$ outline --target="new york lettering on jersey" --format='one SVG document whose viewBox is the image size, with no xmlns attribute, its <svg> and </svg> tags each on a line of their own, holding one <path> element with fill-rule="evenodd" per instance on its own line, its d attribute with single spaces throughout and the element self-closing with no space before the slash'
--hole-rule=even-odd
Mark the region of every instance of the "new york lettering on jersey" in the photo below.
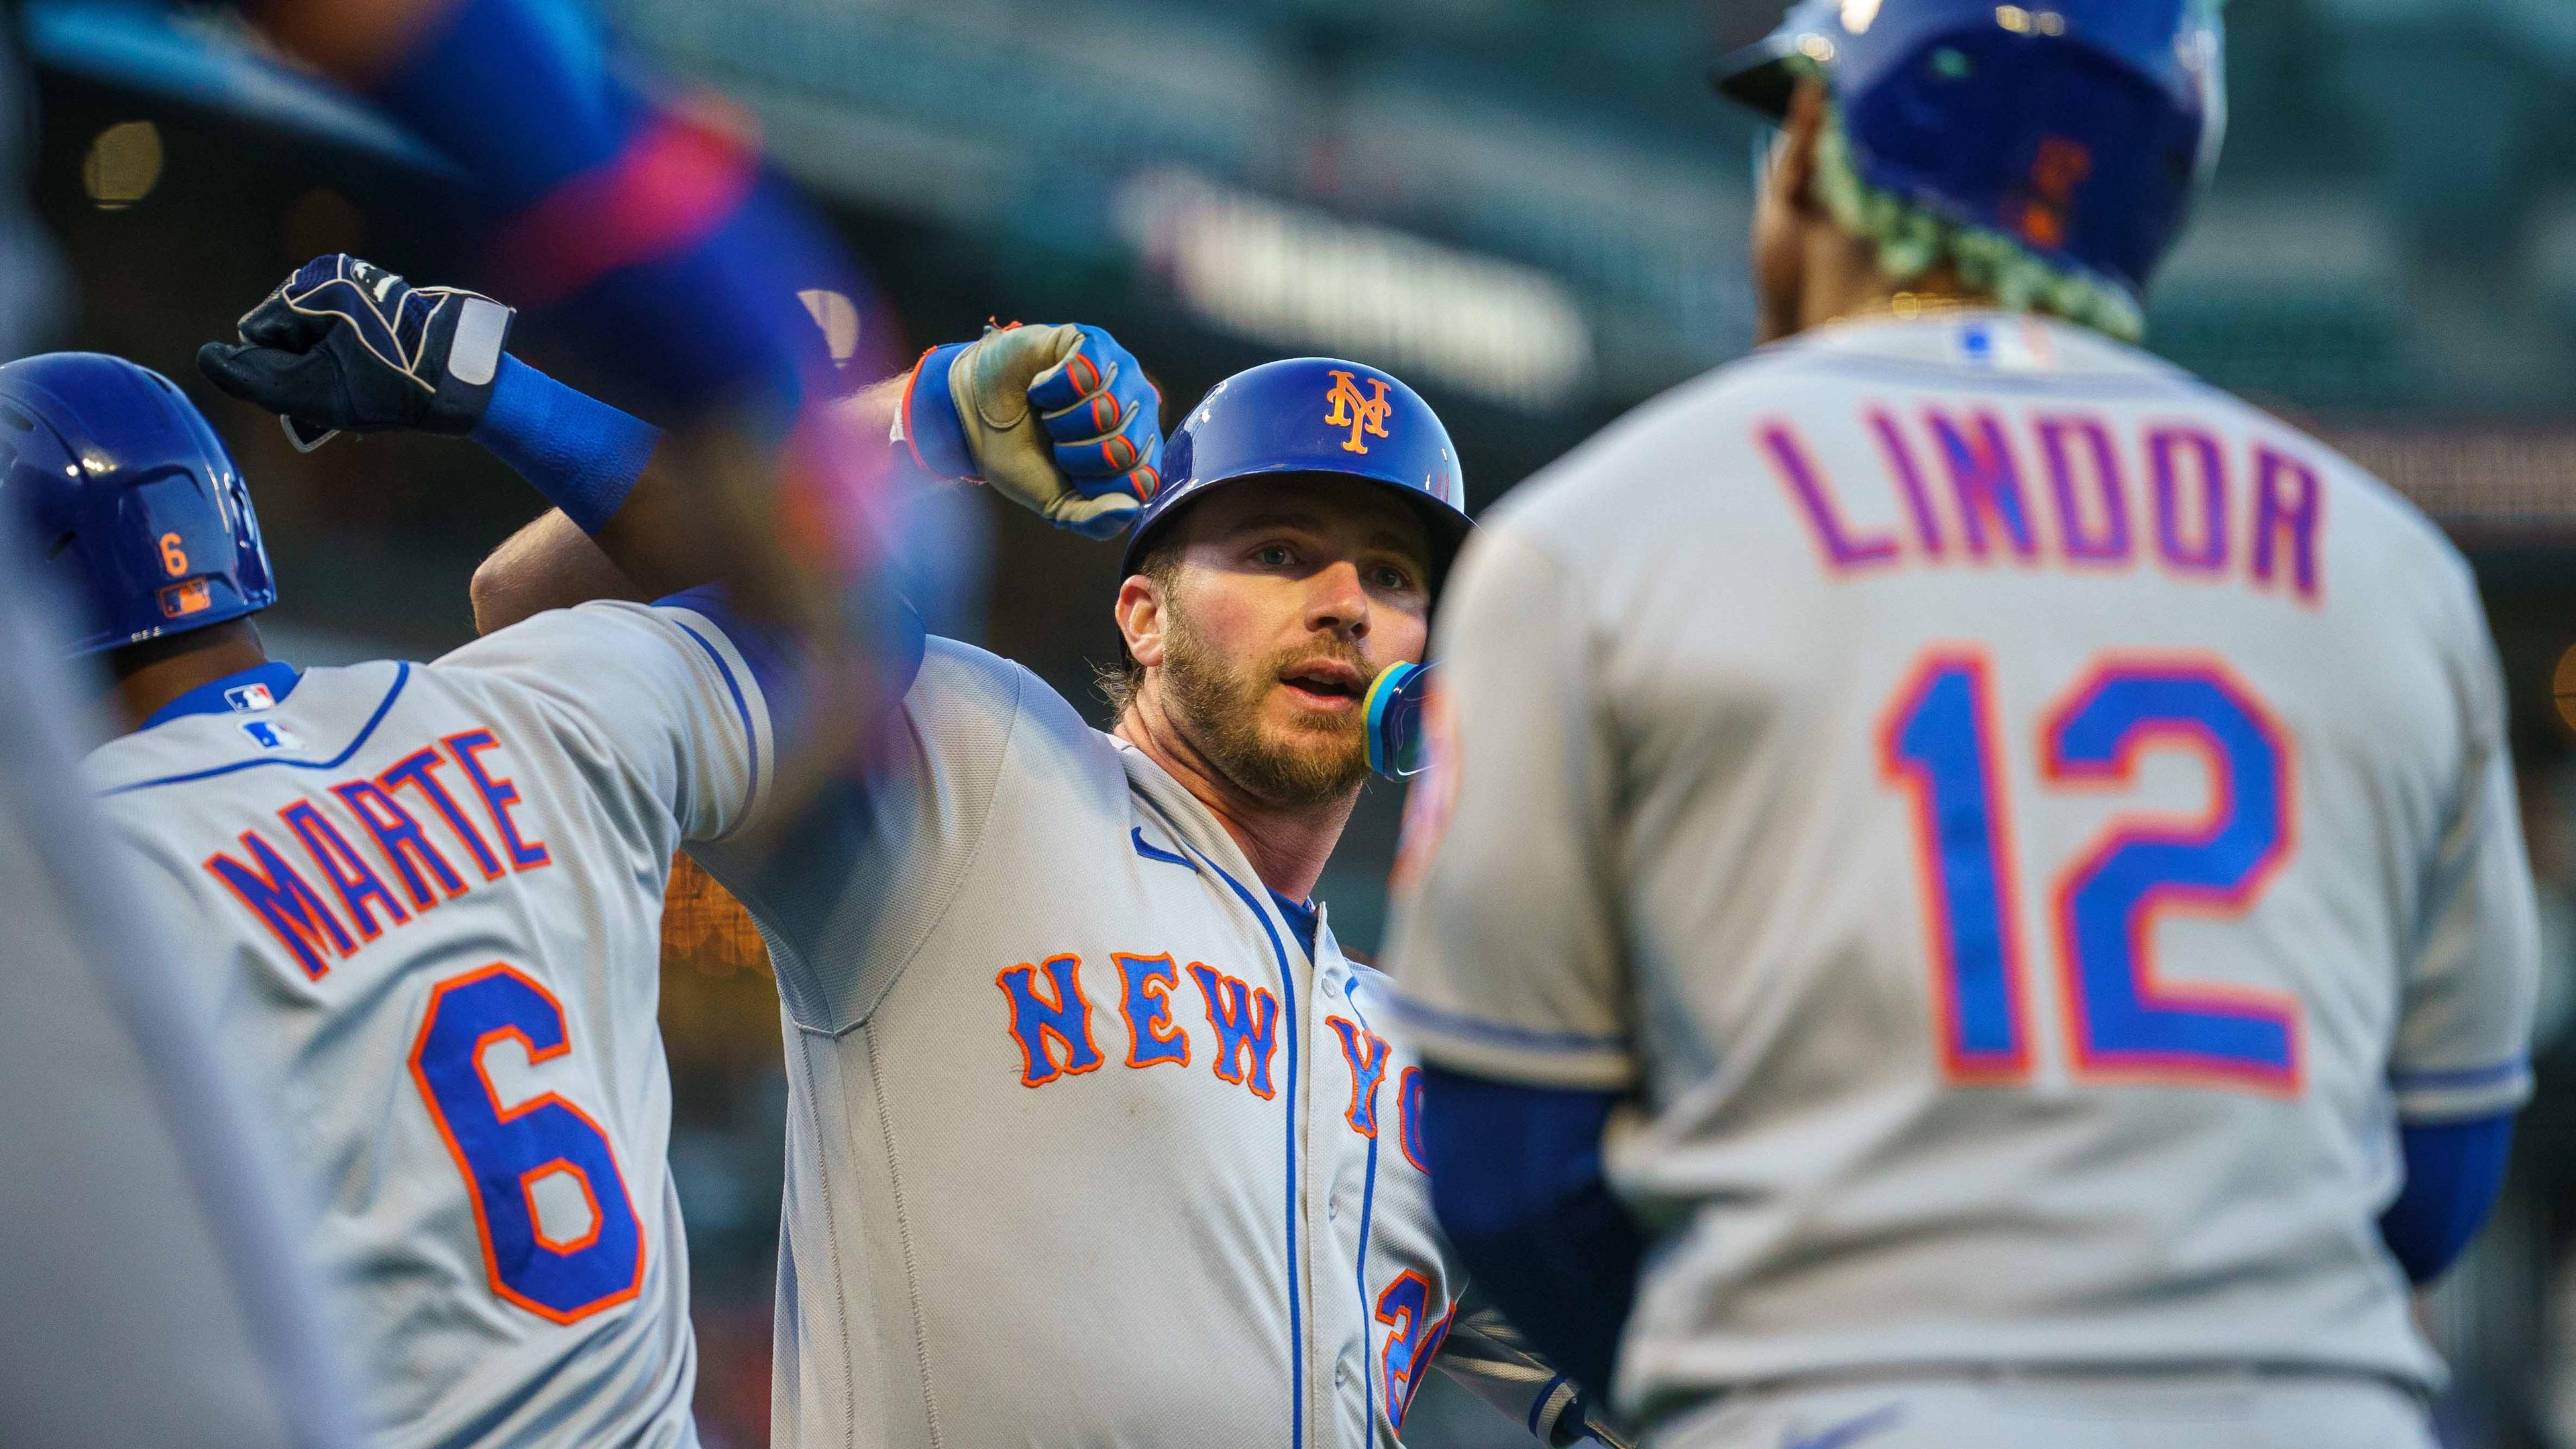
<svg viewBox="0 0 2576 1449">
<path fill-rule="evenodd" d="M 2408 1284 L 2371 1229 L 2385 1203 L 2388 1124 L 2503 1112 L 2526 1094 L 2532 925 L 2495 657 L 2466 564 L 2420 512 L 2319 442 L 2149 356 L 2054 321 L 1976 314 L 1838 323 L 1778 344 L 1638 412 L 1504 501 L 1444 598 L 1445 724 L 1468 767 L 1420 809 L 1403 851 L 1421 880 L 1392 933 L 1412 1038 L 1435 1063 L 1504 1080 L 1646 1093 L 1654 1119 L 1611 1179 L 1674 1221 L 1620 1348 L 1621 1397 L 1640 1404 L 1760 1381 L 1938 1363 L 2281 1363 L 2431 1386 L 2442 1370 L 2410 1320 Z M 1640 1048 L 1639 1002 L 1653 1002 L 1655 1050 Z"/>
<path fill-rule="evenodd" d="M 1022 962 L 996 976 L 1006 999 L 1004 1027 L 1021 1055 L 1023 1087 L 1046 1088 L 1118 1064 L 1130 1069 L 1201 1064 L 1207 1080 L 1185 1090 L 1242 1090 L 1266 1102 L 1276 1097 L 1279 1036 L 1276 993 L 1198 961 L 1181 964 L 1169 952 L 1148 956 L 1114 951 L 1116 1005 L 1096 1008 L 1083 983 L 1083 959 L 1072 952 L 1048 956 L 1040 966 Z M 1438 1355 L 1458 1309 L 1454 1285 L 1434 1271 L 1398 1263 L 1370 1278 L 1363 1244 L 1360 1267 L 1365 1305 L 1378 1329 L 1374 1360 L 1363 1364 L 1363 1376 L 1375 1376 L 1373 1402 L 1390 1430 L 1400 1430 L 1424 1374 Z M 1393 1214 L 1420 1210 L 1401 1186 L 1380 1187 L 1375 1159 L 1382 1096 L 1387 1097 L 1401 1157 L 1416 1177 L 1426 1170 L 1421 1140 L 1420 1068 L 1401 1064 L 1387 1040 L 1353 1015 L 1325 1016 L 1343 1073 L 1323 1072 L 1317 1096 L 1327 1098 L 1337 1082 L 1348 1090 L 1340 1124 L 1368 1146 L 1370 1196 L 1385 1190 Z M 1174 1017 L 1171 994 L 1184 975 L 1194 984 L 1204 1026 Z M 1356 978 L 1348 988 L 1355 997 L 1377 988 Z M 1095 1019 L 1109 1036 L 1095 1037 Z"/>
<path fill-rule="evenodd" d="M 227 1039 L 277 1103 L 298 1168 L 328 1191 L 315 1244 L 351 1299 L 343 1314 L 376 1365 L 367 1405 L 385 1443 L 422 1447 L 472 1442 L 693 1444 L 692 1374 L 677 1199 L 668 1180 L 669 1087 L 656 1025 L 661 880 L 681 843 L 730 831 L 754 810 L 770 755 L 765 691 L 720 613 L 605 603 L 542 616 L 429 664 L 388 663 L 300 671 L 275 663 L 198 688 L 90 759 L 106 809 L 167 882 L 223 972 L 211 985 Z"/>
</svg>

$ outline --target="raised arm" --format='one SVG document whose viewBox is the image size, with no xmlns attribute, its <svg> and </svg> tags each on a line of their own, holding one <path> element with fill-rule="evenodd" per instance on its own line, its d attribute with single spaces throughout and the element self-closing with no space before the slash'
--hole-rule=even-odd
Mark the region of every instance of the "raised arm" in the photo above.
<svg viewBox="0 0 2576 1449">
<path fill-rule="evenodd" d="M 551 608 L 598 598 L 658 598 L 705 582 L 740 580 L 727 566 L 756 523 L 730 510 L 758 490 L 725 484 L 722 475 L 762 466 L 722 433 L 665 432 L 532 369 L 504 350 L 514 314 L 497 300 L 450 288 L 416 287 L 363 261 L 335 253 L 309 262 L 240 322 L 240 341 L 201 348 L 200 367 L 225 392 L 278 413 L 312 447 L 336 432 L 413 429 L 469 436 L 509 463 L 556 508 L 507 542 L 476 572 L 474 595 L 478 629 L 487 632 Z M 1099 538 L 1121 530 L 1159 483 L 1159 396 L 1135 359 L 1103 330 L 1069 326 L 996 328 L 975 342 L 934 348 L 910 371 L 835 402 L 801 428 L 836 438 L 830 451 L 845 460 L 863 454 L 871 473 L 912 465 L 940 478 L 981 480 L 1058 525 Z M 829 547 L 831 508 L 816 525 Z M 789 546 L 816 549 L 815 539 L 786 536 Z"/>
<path fill-rule="evenodd" d="M 603 547 L 558 509 L 550 509 L 506 539 L 477 568 L 469 585 L 475 632 L 489 634 L 543 612 L 603 598 L 643 602 L 653 596 L 620 569 Z"/>
<path fill-rule="evenodd" d="M 706 555 L 669 557 L 669 541 L 689 537 L 684 514 L 696 496 L 669 475 L 685 465 L 683 450 L 666 440 L 652 450 L 619 507 L 591 532 L 560 507 L 552 508 L 508 538 L 476 569 L 470 588 L 476 631 L 485 635 L 547 610 L 599 599 L 650 600 L 711 580 L 718 561 Z M 847 425 L 857 437 L 888 437 L 908 379 L 896 377 L 866 388 L 840 405 Z"/>
</svg>

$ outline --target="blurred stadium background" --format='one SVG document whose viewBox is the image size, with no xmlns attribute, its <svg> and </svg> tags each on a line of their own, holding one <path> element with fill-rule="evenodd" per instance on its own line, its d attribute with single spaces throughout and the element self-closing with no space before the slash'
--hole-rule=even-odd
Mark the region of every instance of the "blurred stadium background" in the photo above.
<svg viewBox="0 0 2576 1449">
<path fill-rule="evenodd" d="M 1627 407 L 1748 347 L 1742 255 L 1755 128 L 1722 110 L 1699 81 L 1707 58 L 1775 22 L 1781 0 L 602 0 L 599 17 L 635 49 L 737 105 L 867 262 L 911 349 L 971 333 L 988 317 L 1103 322 L 1145 357 L 1175 409 L 1231 370 L 1273 356 L 1329 350 L 1386 366 L 1416 383 L 1449 418 L 1479 507 Z M 2523 797 L 2550 935 L 2539 1100 L 2526 1116 L 2509 1201 L 2474 1256 L 2427 1302 L 2427 1319 L 2461 1374 L 2441 1417 L 2458 1446 L 2576 1446 L 2576 772 L 2576 13 L 2568 0 L 2237 0 L 2230 8 L 2234 127 L 2217 188 L 2154 299 L 2154 348 L 2336 440 L 2436 514 L 2476 559 L 2515 694 Z M 449 234 L 464 208 L 439 160 L 264 54 L 218 13 L 64 0 L 16 6 L 43 100 L 38 189 L 72 282 L 57 336 L 163 369 L 207 406 L 253 480 L 283 584 L 271 640 L 301 662 L 434 654 L 469 637 L 465 582 L 482 553 L 536 510 L 533 495 L 471 446 L 397 437 L 295 454 L 272 423 L 202 387 L 189 359 L 305 256 L 348 249 L 425 280 L 459 280 Z M 757 944 L 712 901 L 679 902 L 667 930 L 664 1016 L 679 1102 L 673 1161 L 689 1220 L 702 1354 L 701 1419 L 711 1449 L 764 1444 L 782 1107 L 775 1004 Z M 967 490 L 924 492 L 910 527 L 961 541 L 978 566 L 930 611 L 937 627 L 1017 656 L 1100 714 L 1087 663 L 1116 653 L 1107 613 L 1115 557 Z M 1374 949 L 1399 800 L 1374 788 L 1322 892 L 1354 948 Z M 1407 1436 L 1428 1449 L 1527 1443 L 1517 1430 L 1434 1382 Z M 818 294 L 807 300 L 844 351 L 868 307 Z M 542 334 L 522 333 L 533 361 L 565 364 Z"/>
</svg>

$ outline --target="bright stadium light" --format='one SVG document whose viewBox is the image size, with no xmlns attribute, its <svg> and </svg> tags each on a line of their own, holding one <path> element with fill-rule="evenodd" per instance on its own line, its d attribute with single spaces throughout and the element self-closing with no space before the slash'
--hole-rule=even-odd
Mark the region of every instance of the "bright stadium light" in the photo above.
<svg viewBox="0 0 2576 1449">
<path fill-rule="evenodd" d="M 1448 247 L 1401 232 L 1215 184 L 1190 173 L 1164 170 L 1122 185 L 1113 204 L 1119 227 L 1144 260 L 1168 280 L 1184 305 L 1213 326 L 1266 343 L 1369 360 L 1414 379 L 1531 411 L 1550 411 L 1578 400 L 1592 379 L 1595 347 L 1581 306 L 1563 284 L 1540 270 Z"/>
<path fill-rule="evenodd" d="M 124 210 L 151 194 L 162 174 L 165 152 L 159 130 L 151 120 L 117 122 L 98 133 L 84 157 L 82 168 L 84 191 L 100 210 Z"/>
</svg>

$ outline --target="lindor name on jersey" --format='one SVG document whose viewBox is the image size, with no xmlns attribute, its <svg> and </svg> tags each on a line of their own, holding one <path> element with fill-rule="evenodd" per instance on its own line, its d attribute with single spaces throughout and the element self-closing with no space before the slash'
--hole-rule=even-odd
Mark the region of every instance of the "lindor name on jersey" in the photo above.
<svg viewBox="0 0 2576 1449">
<path fill-rule="evenodd" d="M 317 980 L 338 960 L 471 888 L 442 842 L 447 842 L 485 882 L 552 863 L 544 842 L 525 833 L 515 815 L 521 794 L 500 767 L 499 744 L 488 728 L 450 734 L 405 755 L 385 770 L 336 782 L 325 793 L 343 808 L 330 811 L 314 798 L 299 796 L 276 811 L 279 825 L 240 832 L 240 854 L 217 850 L 202 865 Z M 471 814 L 439 772 L 450 767 L 476 808 Z M 353 837 L 371 842 L 372 852 L 357 849 Z"/>
<path fill-rule="evenodd" d="M 2013 407 L 1966 396 L 1904 409 L 1867 401 L 1852 415 L 1853 436 L 1869 438 L 1882 468 L 1837 475 L 1822 464 L 1796 422 L 1775 414 L 1754 424 L 1754 450 L 1786 489 L 1822 561 L 1836 578 L 1906 567 L 2045 565 L 2077 572 L 2117 571 L 2149 563 L 2178 579 L 2239 583 L 2315 606 L 2324 594 L 2319 560 L 2324 508 L 2318 469 L 2279 438 L 2226 432 L 2191 418 L 2133 419 L 2058 398 L 2041 407 Z"/>
</svg>

